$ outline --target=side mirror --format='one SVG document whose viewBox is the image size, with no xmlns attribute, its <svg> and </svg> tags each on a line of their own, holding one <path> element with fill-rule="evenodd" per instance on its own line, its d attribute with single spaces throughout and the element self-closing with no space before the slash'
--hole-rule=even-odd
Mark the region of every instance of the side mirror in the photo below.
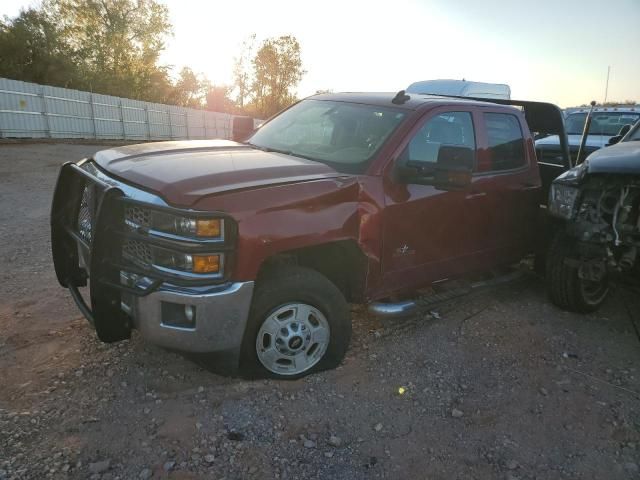
<svg viewBox="0 0 640 480">
<path fill-rule="evenodd" d="M 462 188 L 471 184 L 472 178 L 474 155 L 474 150 L 466 147 L 452 146 L 442 146 L 439 151 L 436 167 L 434 184 L 439 188 L 448 189 L 447 187 L 454 189 Z"/>
<path fill-rule="evenodd" d="M 422 162 L 409 159 L 399 165 L 397 169 L 397 173 L 401 180 L 407 183 L 426 185 L 432 185 L 439 189 L 446 190 L 459 189 L 471 184 L 473 168 L 474 150 L 466 147 L 452 146 L 439 146 L 437 162 Z"/>
</svg>

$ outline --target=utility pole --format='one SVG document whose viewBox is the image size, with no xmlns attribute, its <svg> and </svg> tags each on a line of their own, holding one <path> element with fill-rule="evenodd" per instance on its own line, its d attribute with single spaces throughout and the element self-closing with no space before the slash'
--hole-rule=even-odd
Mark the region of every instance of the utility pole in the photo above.
<svg viewBox="0 0 640 480">
<path fill-rule="evenodd" d="M 607 73 L 606 83 L 604 99 L 603 104 L 606 103 L 608 94 L 608 90 L 610 71 L 611 66 L 608 66 Z"/>
</svg>

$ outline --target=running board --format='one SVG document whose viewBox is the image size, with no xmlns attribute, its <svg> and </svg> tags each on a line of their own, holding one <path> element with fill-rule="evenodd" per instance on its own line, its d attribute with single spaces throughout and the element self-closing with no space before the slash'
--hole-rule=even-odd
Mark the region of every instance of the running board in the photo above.
<svg viewBox="0 0 640 480">
<path fill-rule="evenodd" d="M 406 300 L 398 302 L 373 302 L 368 305 L 368 312 L 373 315 L 381 319 L 396 319 L 410 317 L 433 306 L 447 302 L 483 288 L 492 287 L 513 281 L 521 277 L 525 273 L 521 270 L 517 270 L 512 272 L 486 280 L 479 281 L 471 283 L 467 286 L 453 289 L 440 293 L 419 297 L 414 300 Z"/>
</svg>

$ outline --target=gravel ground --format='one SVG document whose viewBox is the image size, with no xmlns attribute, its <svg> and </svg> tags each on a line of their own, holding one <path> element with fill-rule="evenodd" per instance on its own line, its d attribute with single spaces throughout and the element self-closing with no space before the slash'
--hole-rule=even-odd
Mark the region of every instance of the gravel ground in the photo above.
<svg viewBox="0 0 640 480">
<path fill-rule="evenodd" d="M 297 381 L 246 381 L 213 375 L 176 354 L 145 344 L 138 336 L 113 346 L 100 343 L 65 291 L 57 285 L 50 259 L 48 212 L 58 167 L 63 161 L 79 159 L 105 147 L 67 144 L 0 144 L 0 276 L 0 479 L 84 478 L 97 479 L 307 479 L 429 478 L 439 479 L 640 479 L 640 345 L 631 316 L 640 317 L 640 299 L 619 288 L 599 313 L 584 317 L 559 311 L 547 302 L 541 282 L 533 277 L 465 297 L 432 313 L 409 320 L 380 323 L 354 305 L 354 340 L 342 367 Z"/>
</svg>

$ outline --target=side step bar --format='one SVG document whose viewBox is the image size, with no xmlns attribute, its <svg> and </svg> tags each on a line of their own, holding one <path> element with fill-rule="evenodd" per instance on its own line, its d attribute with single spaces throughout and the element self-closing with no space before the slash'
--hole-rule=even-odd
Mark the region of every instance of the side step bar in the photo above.
<svg viewBox="0 0 640 480">
<path fill-rule="evenodd" d="M 410 317 L 435 305 L 443 303 L 465 295 L 480 289 L 500 285 L 520 278 L 525 273 L 521 270 L 517 270 L 512 272 L 486 280 L 476 281 L 466 286 L 453 289 L 443 292 L 425 296 L 419 297 L 414 300 L 405 300 L 398 302 L 373 302 L 368 305 L 368 312 L 373 315 L 381 319 L 398 319 Z"/>
</svg>

